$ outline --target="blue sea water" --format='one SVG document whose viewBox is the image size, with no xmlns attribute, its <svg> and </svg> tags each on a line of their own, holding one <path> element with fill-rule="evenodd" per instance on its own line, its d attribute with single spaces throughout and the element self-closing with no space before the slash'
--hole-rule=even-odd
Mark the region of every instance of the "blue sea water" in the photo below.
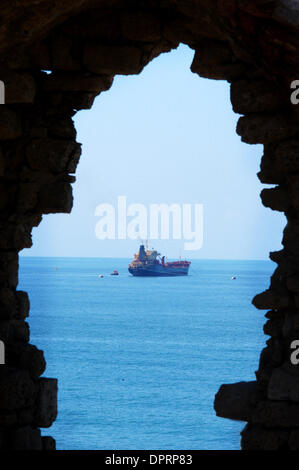
<svg viewBox="0 0 299 470">
<path fill-rule="evenodd" d="M 260 353 L 266 339 L 263 333 L 264 316 L 251 305 L 252 296 L 266 288 L 274 265 L 269 261 L 233 261 L 197 260 L 192 262 L 189 276 L 169 278 L 134 278 L 127 271 L 128 259 L 66 258 L 40 258 L 20 257 L 20 288 L 29 292 L 31 304 L 30 318 L 31 342 L 44 350 L 47 363 L 45 376 L 59 378 L 59 412 L 57 420 L 50 429 L 43 430 L 44 435 L 50 434 L 57 439 L 57 449 L 220 449 L 238 449 L 243 423 L 216 417 L 213 407 L 214 396 L 221 384 L 245 380 L 254 380 Z M 120 276 L 109 276 L 113 269 L 118 269 Z M 234 274 L 237 280 L 230 280 Z"/>
</svg>

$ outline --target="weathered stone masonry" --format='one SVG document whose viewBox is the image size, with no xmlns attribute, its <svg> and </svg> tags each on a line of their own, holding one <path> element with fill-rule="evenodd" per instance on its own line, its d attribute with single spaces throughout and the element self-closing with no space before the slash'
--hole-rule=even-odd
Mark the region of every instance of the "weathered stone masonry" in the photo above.
<svg viewBox="0 0 299 470">
<path fill-rule="evenodd" d="M 299 78 L 299 6 L 297 1 L 243 0 L 140 0 L 67 0 L 60 2 L 45 0 L 25 0 L 16 7 L 9 0 L 2 0 L 0 16 L 0 79 L 4 81 L 6 89 L 6 104 L 0 106 L 0 338 L 6 346 L 6 365 L 0 365 L 0 449 L 55 449 L 55 441 L 50 437 L 41 437 L 39 428 L 50 427 L 57 415 L 57 379 L 41 378 L 46 366 L 43 352 L 29 343 L 29 299 L 26 293 L 18 290 L 18 252 L 31 244 L 31 229 L 40 223 L 43 214 L 72 211 L 72 185 L 82 146 L 77 143 L 72 118 L 79 109 L 89 109 L 98 94 L 110 88 L 115 74 L 139 74 L 146 64 L 161 53 L 177 47 L 182 41 L 196 51 L 191 70 L 203 77 L 229 81 L 231 85 L 231 99 L 234 112 L 241 114 L 236 131 L 244 142 L 265 144 L 259 177 L 262 182 L 274 186 L 263 190 L 261 196 L 263 205 L 285 213 L 288 221 L 283 238 L 283 250 L 269 255 L 277 265 L 268 290 L 253 299 L 254 306 L 267 311 L 264 331 L 270 338 L 262 352 L 256 381 L 222 386 L 216 396 L 215 409 L 219 416 L 249 421 L 242 433 L 241 446 L 245 449 L 297 449 L 299 445 L 299 367 L 290 363 L 290 343 L 299 337 L 299 109 L 290 103 L 290 82 Z"/>
</svg>

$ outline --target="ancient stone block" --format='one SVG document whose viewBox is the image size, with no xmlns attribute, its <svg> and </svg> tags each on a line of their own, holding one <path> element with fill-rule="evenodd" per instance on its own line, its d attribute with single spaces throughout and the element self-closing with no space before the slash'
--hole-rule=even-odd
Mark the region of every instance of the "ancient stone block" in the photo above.
<svg viewBox="0 0 299 470">
<path fill-rule="evenodd" d="M 262 351 L 260 356 L 259 365 L 259 370 L 263 369 L 268 366 L 274 367 L 278 367 L 282 363 L 283 359 L 283 350 L 278 341 L 272 341 L 272 344 L 268 345 Z"/>
<path fill-rule="evenodd" d="M 12 288 L 16 288 L 18 281 L 18 253 L 14 252 L 2 252 L 0 255 L 0 284 Z"/>
<path fill-rule="evenodd" d="M 262 157 L 260 166 L 261 170 L 258 174 L 258 176 L 261 182 L 267 184 L 275 184 L 284 183 L 285 181 L 284 165 L 280 163 L 280 159 L 278 158 L 276 153 L 276 149 L 279 144 L 275 143 L 274 145 L 268 144 L 264 144 L 264 153 Z"/>
<path fill-rule="evenodd" d="M 108 46 L 95 43 L 87 43 L 85 47 L 84 56 L 84 64 L 89 71 L 98 74 L 105 74 L 109 75 L 122 74 L 120 75 L 136 74 L 140 73 L 142 69 L 142 53 L 137 47 L 131 46 Z"/>
<path fill-rule="evenodd" d="M 46 451 L 55 451 L 56 449 L 56 441 L 50 436 L 43 436 L 42 439 L 43 450 Z"/>
<path fill-rule="evenodd" d="M 298 243 L 299 229 L 299 224 L 294 220 L 291 221 L 289 220 L 284 230 L 282 243 L 287 251 L 291 254 L 292 258 L 295 256 L 299 256 L 299 247 Z"/>
<path fill-rule="evenodd" d="M 16 425 L 17 423 L 17 416 L 16 412 L 0 412 L 0 427 L 8 428 Z"/>
<path fill-rule="evenodd" d="M 72 189 L 71 185 L 67 183 L 61 182 L 47 184 L 42 188 L 39 194 L 39 200 L 37 208 L 38 211 L 45 214 L 50 213 L 69 213 L 71 210 L 73 202 Z"/>
<path fill-rule="evenodd" d="M 273 366 L 269 364 L 261 368 L 259 368 L 255 373 L 255 374 L 259 388 L 263 389 L 261 390 L 266 390 L 271 376 L 273 370 Z"/>
<path fill-rule="evenodd" d="M 191 67 L 191 71 L 203 77 L 212 79 L 232 81 L 243 77 L 246 73 L 246 67 L 235 59 L 227 43 L 216 41 L 208 41 L 202 43 L 196 51 Z"/>
<path fill-rule="evenodd" d="M 275 338 L 278 338 L 282 336 L 282 330 L 284 319 L 283 315 L 276 315 L 275 317 L 268 320 L 265 324 L 263 328 L 265 335 L 267 335 L 271 336 Z"/>
<path fill-rule="evenodd" d="M 289 303 L 289 299 L 288 295 L 279 293 L 269 289 L 257 295 L 253 298 L 252 303 L 257 309 L 279 309 L 277 308 L 283 309 L 288 307 Z"/>
<path fill-rule="evenodd" d="M 275 429 L 275 430 L 266 429 L 258 425 L 246 425 L 244 429 L 241 433 L 241 446 L 242 450 L 281 450 L 287 447 L 289 436 L 289 432 L 286 430 Z"/>
<path fill-rule="evenodd" d="M 18 412 L 17 419 L 18 426 L 25 426 L 33 423 L 34 419 L 34 407 L 30 407 L 32 408 L 26 408 L 22 409 Z"/>
<path fill-rule="evenodd" d="M 9 140 L 19 138 L 22 134 L 22 129 L 20 117 L 15 112 L 10 109 L 8 109 L 6 105 L 0 105 L 0 140 Z"/>
<path fill-rule="evenodd" d="M 7 184 L 0 183 L 0 212 L 7 210 L 9 203 L 9 193 Z"/>
<path fill-rule="evenodd" d="M 289 139 L 278 144 L 275 151 L 275 156 L 280 169 L 287 173 L 295 173 L 299 171 L 299 140 L 293 139 Z"/>
<path fill-rule="evenodd" d="M 13 320 L 11 323 L 12 326 L 13 336 L 16 341 L 19 341 L 28 342 L 30 337 L 30 331 L 29 324 L 26 322 L 22 320 Z"/>
<path fill-rule="evenodd" d="M 64 107 L 70 108 L 77 111 L 84 109 L 89 109 L 92 107 L 94 100 L 98 93 L 94 92 L 69 92 L 67 93 L 65 92 L 62 97 L 61 104 Z"/>
<path fill-rule="evenodd" d="M 293 208 L 298 209 L 299 207 L 299 176 L 295 174 L 290 174 L 292 175 L 288 175 L 287 180 L 288 189 L 288 193 L 291 204 Z"/>
<path fill-rule="evenodd" d="M 18 196 L 17 203 L 17 209 L 22 213 L 33 212 L 37 204 L 38 200 L 38 192 L 40 188 L 40 185 L 35 183 L 21 183 L 19 186 Z"/>
<path fill-rule="evenodd" d="M 37 426 L 46 428 L 51 426 L 57 415 L 57 379 L 41 378 L 39 381 L 39 390 L 36 405 L 35 422 Z"/>
<path fill-rule="evenodd" d="M 143 45 L 143 49 L 146 54 L 146 60 L 147 64 L 149 62 L 160 55 L 160 54 L 169 52 L 173 49 L 173 45 L 168 41 L 163 41 L 163 40 L 159 42 L 154 44 L 148 44 L 144 46 Z M 146 65 L 145 62 L 144 65 Z"/>
<path fill-rule="evenodd" d="M 225 384 L 221 386 L 215 397 L 214 406 L 217 416 L 219 416 L 231 419 L 245 421 L 249 420 L 252 408 L 256 399 L 256 381 L 251 382 L 242 382 L 231 384 Z"/>
<path fill-rule="evenodd" d="M 7 359 L 6 363 L 10 366 L 15 368 L 27 370 L 32 378 L 37 379 L 45 371 L 46 365 L 43 352 L 37 348 L 33 345 L 27 343 L 21 342 L 15 342 L 7 347 Z"/>
<path fill-rule="evenodd" d="M 73 50 L 73 45 L 72 38 L 62 35 L 57 32 L 51 37 L 51 55 L 52 61 L 51 68 L 54 70 L 60 70 L 73 71 L 80 70 L 81 67 L 79 61 L 74 57 Z"/>
<path fill-rule="evenodd" d="M 49 127 L 48 131 L 50 136 L 58 137 L 63 139 L 70 140 L 75 140 L 77 134 L 76 129 L 75 129 L 73 120 L 70 118 L 62 118 L 56 117 L 56 118 L 49 126 Z"/>
<path fill-rule="evenodd" d="M 36 86 L 35 81 L 32 75 L 27 72 L 13 72 L 15 73 L 5 74 L 2 78 L 5 84 L 5 104 L 28 103 L 33 103 L 35 98 Z"/>
<path fill-rule="evenodd" d="M 53 139 L 34 139 L 28 146 L 26 152 L 27 159 L 30 166 L 33 170 L 50 171 L 54 174 L 65 172 L 74 172 L 78 163 L 81 152 L 81 145 L 71 140 Z M 32 191 L 37 190 L 36 185 L 32 187 Z M 35 201 L 34 208 L 36 203 Z"/>
<path fill-rule="evenodd" d="M 220 15 L 230 19 L 234 16 L 237 10 L 237 1 L 235 0 L 217 0 L 217 10 L 220 14 Z"/>
<path fill-rule="evenodd" d="M 13 224 L 5 222 L 2 219 L 0 222 L 0 251 L 12 250 L 15 249 L 14 242 L 14 237 L 15 227 Z"/>
<path fill-rule="evenodd" d="M 1 320 L 0 323 L 0 340 L 6 343 L 10 340 L 11 336 L 11 331 L 12 329 L 10 320 Z"/>
<path fill-rule="evenodd" d="M 123 36 L 128 39 L 134 41 L 146 41 L 151 42 L 158 41 L 161 37 L 161 30 L 160 19 L 151 14 L 147 12 L 125 12 L 121 15 L 120 20 L 120 25 L 121 31 Z"/>
<path fill-rule="evenodd" d="M 288 277 L 286 283 L 288 290 L 295 293 L 299 293 L 299 275 L 293 275 L 295 276 Z"/>
<path fill-rule="evenodd" d="M 282 331 L 283 336 L 286 338 L 290 338 L 299 335 L 299 316 L 297 312 L 298 311 L 289 311 L 285 313 L 284 317 L 284 321 Z"/>
<path fill-rule="evenodd" d="M 29 298 L 27 292 L 21 291 L 17 291 L 16 294 L 17 303 L 17 307 L 16 318 L 20 319 L 24 319 L 29 316 L 30 303 Z"/>
<path fill-rule="evenodd" d="M 242 0 L 242 2 L 239 2 L 239 8 L 243 11 L 252 15 L 259 17 L 271 17 L 275 8 L 275 2 L 270 0 L 254 0 L 256 1 L 248 0 Z"/>
<path fill-rule="evenodd" d="M 234 112 L 241 114 L 257 113 L 259 112 L 276 110 L 283 105 L 283 100 L 279 88 L 274 86 L 273 82 L 258 80 L 240 80 L 232 82 L 230 92 L 231 101 Z"/>
<path fill-rule="evenodd" d="M 289 268 L 288 264 L 285 262 L 279 265 L 275 270 L 271 277 L 270 289 L 286 295 L 288 296 L 289 294 L 286 288 L 286 280 L 289 275 Z"/>
<path fill-rule="evenodd" d="M 24 223 L 20 222 L 19 224 L 13 226 L 13 230 L 14 236 L 13 236 L 11 248 L 14 248 L 19 251 L 23 249 L 24 248 L 30 248 L 32 245 L 32 241 L 31 232 L 32 226 L 25 222 Z"/>
<path fill-rule="evenodd" d="M 288 443 L 290 450 L 299 450 L 299 429 L 293 429 L 290 434 L 290 437 Z"/>
<path fill-rule="evenodd" d="M 270 252 L 269 255 L 270 258 L 273 262 L 277 263 L 281 263 L 283 261 L 284 257 L 284 250 L 280 250 L 278 251 Z"/>
<path fill-rule="evenodd" d="M 299 404 L 281 401 L 263 401 L 258 403 L 254 410 L 252 414 L 251 421 L 254 423 L 262 425 L 263 427 L 282 428 L 299 427 Z"/>
<path fill-rule="evenodd" d="M 263 189 L 261 193 L 261 199 L 264 206 L 272 209 L 283 212 L 287 211 L 290 205 L 290 200 L 289 195 L 286 189 L 276 186 L 278 187 L 267 189 Z"/>
<path fill-rule="evenodd" d="M 12 317 L 16 312 L 16 299 L 14 291 L 6 287 L 2 287 L 1 289 L 0 287 L 0 319 L 8 319 Z"/>
<path fill-rule="evenodd" d="M 36 399 L 37 391 L 37 386 L 31 379 L 28 372 L 23 370 L 18 370 L 6 367 L 7 366 L 1 366 L 0 371 L 0 410 L 6 411 L 11 410 L 16 410 L 22 408 L 29 407 L 33 405 Z"/>
<path fill-rule="evenodd" d="M 239 120 L 237 126 L 237 132 L 241 137 L 243 142 L 251 144 L 266 143 L 270 143 L 284 139 L 285 139 L 294 135 L 298 132 L 298 125 L 292 120 L 290 116 L 282 114 L 249 114 L 251 115 L 242 116 Z"/>
<path fill-rule="evenodd" d="M 30 65 L 41 70 L 51 70 L 52 68 L 52 63 L 51 58 L 50 49 L 49 45 L 45 42 L 42 41 L 32 45 L 31 44 L 29 57 Z"/>
<path fill-rule="evenodd" d="M 284 366 L 274 369 L 271 376 L 268 387 L 268 398 L 271 400 L 288 400 L 296 402 L 299 402 L 299 371 L 297 370 L 295 365 L 289 364 L 285 364 Z"/>
<path fill-rule="evenodd" d="M 10 432 L 10 446 L 11 450 L 19 450 L 17 451 L 26 450 L 42 450 L 42 440 L 40 430 L 36 429 L 32 429 L 29 425 Z"/>
<path fill-rule="evenodd" d="M 86 38 L 99 39 L 103 39 L 106 41 L 118 41 L 122 39 L 118 14 L 109 14 L 109 12 L 105 13 L 106 12 L 98 8 L 83 12 L 78 16 L 71 18 L 62 25 L 62 30 L 65 35 L 74 38 L 75 41 L 82 41 Z"/>
<path fill-rule="evenodd" d="M 47 91 L 69 91 L 78 92 L 82 91 L 99 93 L 102 91 L 108 90 L 111 86 L 113 82 L 113 77 L 106 75 L 96 75 L 88 73 L 59 73 L 55 72 L 50 75 L 47 75 L 44 81 L 44 89 Z"/>
</svg>

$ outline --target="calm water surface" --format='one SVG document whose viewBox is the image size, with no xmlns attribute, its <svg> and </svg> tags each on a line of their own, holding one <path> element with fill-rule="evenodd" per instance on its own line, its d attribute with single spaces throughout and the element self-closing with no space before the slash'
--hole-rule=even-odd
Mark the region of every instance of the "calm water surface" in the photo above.
<svg viewBox="0 0 299 470">
<path fill-rule="evenodd" d="M 58 449 L 238 449 L 243 423 L 217 418 L 213 409 L 214 396 L 221 384 L 244 380 L 254 380 L 254 372 L 258 366 L 259 353 L 265 343 L 262 327 L 265 321 L 263 314 L 250 305 L 252 297 L 267 287 L 274 265 L 269 261 L 232 261 L 200 260 L 191 262 L 190 276 L 170 278 L 133 278 L 127 271 L 128 259 L 66 258 L 37 258 L 21 257 L 20 262 L 20 288 L 29 292 L 31 304 L 30 324 L 31 342 L 45 351 L 47 366 L 45 376 L 59 378 L 59 414 L 54 426 L 42 432 L 56 437 Z M 118 269 L 120 276 L 109 276 L 113 269 Z M 99 273 L 104 274 L 104 278 L 98 278 Z"/>
</svg>

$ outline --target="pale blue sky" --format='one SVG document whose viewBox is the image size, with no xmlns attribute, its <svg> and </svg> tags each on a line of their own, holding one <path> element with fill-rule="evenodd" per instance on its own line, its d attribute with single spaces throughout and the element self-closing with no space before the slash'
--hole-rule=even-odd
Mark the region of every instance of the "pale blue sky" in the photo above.
<svg viewBox="0 0 299 470">
<path fill-rule="evenodd" d="M 191 252 L 183 252 L 183 240 L 157 241 L 149 243 L 170 257 L 181 255 L 188 258 L 246 259 L 267 259 L 269 251 L 281 249 L 282 230 L 285 224 L 284 216 L 262 206 L 259 195 L 262 187 L 256 175 L 263 150 L 261 145 L 251 146 L 243 143 L 235 131 L 238 115 L 233 113 L 229 98 L 229 84 L 223 81 L 208 80 L 191 73 L 190 68 L 194 52 L 186 46 L 181 46 L 175 51 L 162 55 L 149 64 L 140 75 L 128 76 L 117 76 L 111 89 L 97 97 L 91 110 L 79 112 L 74 119 L 78 133 L 77 140 L 84 145 L 74 184 L 74 206 L 71 214 L 46 215 L 39 227 L 33 230 L 33 248 L 23 250 L 22 255 L 43 256 L 131 257 L 138 247 L 138 242 L 130 240 L 98 240 L 95 235 L 95 226 L 98 219 L 94 215 L 96 206 L 101 203 L 116 204 L 118 195 L 127 195 L 128 204 L 133 203 L 202 203 L 204 207 L 204 240 L 202 250 Z"/>
</svg>

